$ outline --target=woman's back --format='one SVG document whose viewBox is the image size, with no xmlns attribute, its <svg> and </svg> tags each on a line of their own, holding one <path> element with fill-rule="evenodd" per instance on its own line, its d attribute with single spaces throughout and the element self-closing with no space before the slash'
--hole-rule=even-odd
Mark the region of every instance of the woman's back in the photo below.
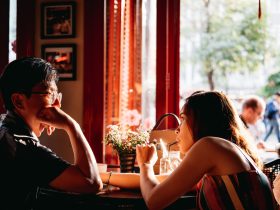
<svg viewBox="0 0 280 210">
<path fill-rule="evenodd" d="M 268 181 L 266 176 L 261 172 L 254 170 L 246 171 L 230 175 L 225 175 L 221 176 L 215 175 L 205 175 L 202 180 L 198 195 L 198 207 L 201 209 L 237 209 L 239 210 L 246 209 L 250 210 L 273 209 L 273 196 L 271 192 L 270 185 Z"/>
<path fill-rule="evenodd" d="M 213 145 L 222 153 L 224 152 L 228 153 L 233 152 L 230 158 L 236 160 L 238 165 L 243 165 L 238 161 L 246 162 L 244 170 L 231 173 L 210 173 L 204 175 L 198 187 L 198 205 L 200 209 L 236 209 L 240 210 L 245 209 L 251 210 L 260 209 L 273 209 L 273 197 L 269 182 L 267 178 L 260 169 L 256 167 L 255 163 L 251 159 L 243 150 L 236 145 L 228 141 L 215 138 L 208 137 L 208 143 L 212 141 Z M 220 166 L 216 171 L 220 171 L 223 168 L 231 168 L 225 166 L 226 156 L 230 154 L 222 154 L 223 158 L 217 158 L 223 167 Z M 229 165 L 230 161 L 227 165 Z"/>
</svg>

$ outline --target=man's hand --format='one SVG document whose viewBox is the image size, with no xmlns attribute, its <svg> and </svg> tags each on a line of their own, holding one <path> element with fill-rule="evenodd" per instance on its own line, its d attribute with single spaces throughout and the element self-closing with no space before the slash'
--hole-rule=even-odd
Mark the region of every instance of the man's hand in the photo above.
<svg viewBox="0 0 280 210">
<path fill-rule="evenodd" d="M 49 136 L 55 131 L 55 127 L 47 125 L 46 127 L 47 131 L 47 133 Z"/>
<path fill-rule="evenodd" d="M 48 135 L 51 135 L 55 128 L 64 129 L 64 130 L 68 129 L 68 128 L 70 124 L 73 120 L 70 116 L 58 107 L 54 106 L 55 107 L 49 107 L 41 109 L 37 115 L 38 119 L 44 124 L 46 125 Z"/>
</svg>

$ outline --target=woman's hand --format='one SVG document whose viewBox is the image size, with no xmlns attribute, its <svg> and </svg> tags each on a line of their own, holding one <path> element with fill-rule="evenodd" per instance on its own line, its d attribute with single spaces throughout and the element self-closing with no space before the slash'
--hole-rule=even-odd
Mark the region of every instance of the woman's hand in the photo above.
<svg viewBox="0 0 280 210">
<path fill-rule="evenodd" d="M 144 164 L 149 164 L 154 165 L 156 162 L 158 157 L 157 156 L 156 148 L 155 145 L 151 144 L 153 145 L 137 145 L 136 148 L 137 161 L 139 165 L 140 166 Z"/>
</svg>

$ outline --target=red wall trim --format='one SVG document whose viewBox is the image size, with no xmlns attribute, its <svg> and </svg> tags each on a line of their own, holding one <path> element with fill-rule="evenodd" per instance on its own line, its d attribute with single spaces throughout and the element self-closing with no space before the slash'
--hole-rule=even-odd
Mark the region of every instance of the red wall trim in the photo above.
<svg viewBox="0 0 280 210">
<path fill-rule="evenodd" d="M 9 51 L 9 45 L 8 47 L 9 41 L 9 0 L 1 0 L 0 3 L 0 17 L 1 23 L 0 42 L 0 58 L 1 56 L 0 63 L 0 75 L 2 72 L 4 67 L 8 64 L 9 56 L 8 57 Z M 2 98 L 0 98 L 0 113 L 4 113 L 6 111 L 4 111 Z"/>
<path fill-rule="evenodd" d="M 0 64 L 0 69 L 1 73 L 4 67 L 7 65 L 8 61 L 9 45 L 8 47 L 9 39 L 9 0 L 1 0 L 0 3 L 0 14 L 1 24 L 0 43 L 0 57 L 1 55 Z"/>
<path fill-rule="evenodd" d="M 180 0 L 161 0 L 157 2 L 157 61 L 156 59 L 157 64 L 156 77 L 157 75 L 156 92 L 156 117 L 158 120 L 160 116 L 165 113 L 170 112 L 177 114 L 179 114 L 179 61 L 180 63 L 179 54 L 180 21 Z M 170 122 L 166 121 L 166 126 L 172 126 L 174 122 Z"/>
<path fill-rule="evenodd" d="M 97 162 L 103 162 L 103 149 L 104 127 L 104 99 L 105 87 L 104 82 L 105 56 L 105 36 L 104 32 L 105 22 L 105 5 L 106 1 L 102 0 L 85 0 L 84 5 L 84 103 L 83 124 L 85 135 L 91 146 L 95 155 Z"/>
<path fill-rule="evenodd" d="M 17 58 L 19 58 L 27 56 L 34 56 L 34 51 L 35 29 L 35 0 L 17 0 L 17 53 Z"/>
</svg>

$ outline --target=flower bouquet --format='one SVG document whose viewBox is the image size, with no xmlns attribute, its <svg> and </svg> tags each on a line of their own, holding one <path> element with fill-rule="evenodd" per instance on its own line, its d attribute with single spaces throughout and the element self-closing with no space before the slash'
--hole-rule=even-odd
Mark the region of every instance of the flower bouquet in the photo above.
<svg viewBox="0 0 280 210">
<path fill-rule="evenodd" d="M 108 131 L 105 137 L 105 144 L 110 145 L 118 152 L 119 156 L 121 154 L 135 154 L 137 145 L 146 144 L 148 143 L 149 139 L 149 132 L 140 127 L 135 130 L 131 130 L 133 129 L 128 125 L 109 125 L 108 127 Z"/>
<path fill-rule="evenodd" d="M 127 110 L 126 114 L 120 124 L 116 125 L 109 125 L 107 128 L 107 133 L 105 136 L 105 144 L 111 146 L 118 154 L 120 162 L 120 166 L 121 172 L 134 172 L 134 166 L 136 155 L 136 146 L 138 145 L 147 144 L 149 141 L 149 136 L 150 132 L 146 130 L 141 126 L 140 127 L 141 116 L 138 111 L 134 109 L 135 110 Z"/>
</svg>

